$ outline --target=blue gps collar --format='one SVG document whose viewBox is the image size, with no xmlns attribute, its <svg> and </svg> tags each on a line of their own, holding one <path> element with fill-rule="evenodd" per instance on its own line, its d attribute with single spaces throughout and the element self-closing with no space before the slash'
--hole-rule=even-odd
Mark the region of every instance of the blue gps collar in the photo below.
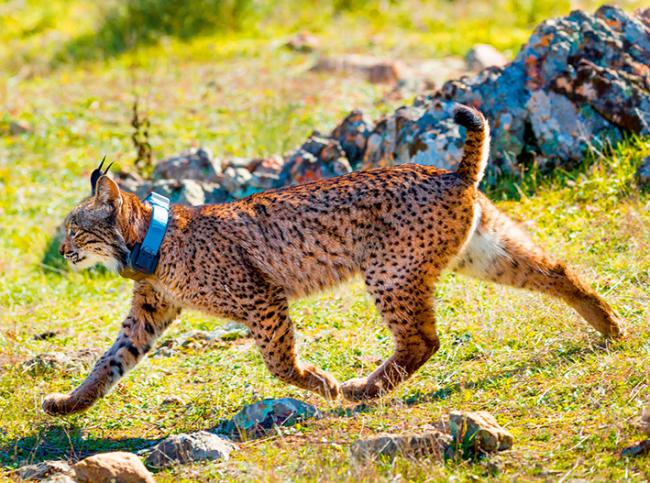
<svg viewBox="0 0 650 483">
<path fill-rule="evenodd" d="M 145 275 L 149 275 L 154 273 L 159 261 L 159 251 L 167 229 L 169 219 L 170 205 L 169 199 L 153 191 L 144 201 L 152 205 L 152 217 L 146 235 L 141 243 L 136 243 L 130 252 L 127 261 L 127 268 L 124 272 L 123 275 L 137 280 Z"/>
</svg>

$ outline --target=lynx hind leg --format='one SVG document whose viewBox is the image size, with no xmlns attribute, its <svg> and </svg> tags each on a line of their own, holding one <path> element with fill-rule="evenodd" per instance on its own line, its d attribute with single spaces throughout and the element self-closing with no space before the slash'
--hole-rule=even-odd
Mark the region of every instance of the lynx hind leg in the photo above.
<svg viewBox="0 0 650 483">
<path fill-rule="evenodd" d="M 337 399 L 339 395 L 339 384 L 330 374 L 310 364 L 300 361 L 296 353 L 293 325 L 288 312 L 288 303 L 285 297 L 278 295 L 256 304 L 256 308 L 250 315 L 249 327 L 256 342 L 261 351 L 265 364 L 271 373 L 286 383 L 315 392 L 327 399 Z"/>
<path fill-rule="evenodd" d="M 554 260 L 531 241 L 530 237 L 515 223 L 496 209 L 487 198 L 481 196 L 476 207 L 481 210 L 479 223 L 451 268 L 455 271 L 471 276 L 511 286 L 540 292 L 560 298 L 573 308 L 594 328 L 607 337 L 618 337 L 623 334 L 617 316 L 605 301 L 589 287 L 581 282 L 577 276 L 561 262 Z"/>
<path fill-rule="evenodd" d="M 423 281 L 404 288 L 387 287 L 382 284 L 373 284 L 371 280 L 367 280 L 368 289 L 375 299 L 377 307 L 393 335 L 395 344 L 394 354 L 366 378 L 358 378 L 347 381 L 341 385 L 342 394 L 347 400 L 358 401 L 371 399 L 382 396 L 410 377 L 418 369 L 437 351 L 440 345 L 436 330 L 430 286 Z"/>
</svg>

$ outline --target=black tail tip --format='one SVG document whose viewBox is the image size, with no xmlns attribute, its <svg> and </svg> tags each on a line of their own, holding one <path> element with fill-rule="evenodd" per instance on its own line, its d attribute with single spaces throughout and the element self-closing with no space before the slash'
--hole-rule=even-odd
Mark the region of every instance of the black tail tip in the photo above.
<svg viewBox="0 0 650 483">
<path fill-rule="evenodd" d="M 459 105 L 454 110 L 454 121 L 465 128 L 470 131 L 481 131 L 483 128 L 483 123 L 484 121 L 482 116 L 477 110 L 464 105 Z"/>
</svg>

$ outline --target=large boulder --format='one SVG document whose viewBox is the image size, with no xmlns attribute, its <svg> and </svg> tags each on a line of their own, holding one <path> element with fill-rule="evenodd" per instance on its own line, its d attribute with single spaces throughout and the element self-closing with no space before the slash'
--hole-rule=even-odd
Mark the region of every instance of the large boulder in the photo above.
<svg viewBox="0 0 650 483">
<path fill-rule="evenodd" d="M 175 465 L 207 460 L 212 461 L 228 461 L 230 454 L 237 447 L 230 441 L 214 434 L 204 431 L 200 431 L 195 433 L 174 435 L 169 437 L 157 444 L 146 458 L 146 464 L 155 469 L 161 469 Z"/>
<path fill-rule="evenodd" d="M 144 465 L 140 459 L 134 454 L 126 452 L 111 452 L 109 453 L 103 453 L 91 456 L 80 461 L 73 467 L 75 478 L 79 483 L 111 483 L 115 482 L 126 483 L 154 483 L 154 479 L 151 473 Z"/>
</svg>

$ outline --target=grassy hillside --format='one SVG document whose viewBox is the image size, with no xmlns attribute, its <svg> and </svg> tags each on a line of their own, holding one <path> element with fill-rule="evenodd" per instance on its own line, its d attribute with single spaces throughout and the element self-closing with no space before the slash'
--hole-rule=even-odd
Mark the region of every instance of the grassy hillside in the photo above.
<svg viewBox="0 0 650 483">
<path fill-rule="evenodd" d="M 416 376 L 389 396 L 352 417 L 340 416 L 336 406 L 270 378 L 251 340 L 232 341 L 206 351 L 190 349 L 167 358 L 145 359 L 110 395 L 85 414 L 63 419 L 46 417 L 39 408 L 44 394 L 70 390 L 85 377 L 84 371 L 57 371 L 40 375 L 27 374 L 19 363 L 43 352 L 109 347 L 128 308 L 131 283 L 98 270 L 73 274 L 54 257 L 45 257 L 53 233 L 69 209 L 89 191 L 88 174 L 105 152 L 123 169 L 132 163 L 129 119 L 134 90 L 139 94 L 151 118 L 153 152 L 159 158 L 196 144 L 208 145 L 218 156 L 274 154 L 296 146 L 314 128 L 328 129 L 355 106 L 375 116 L 398 105 L 378 102 L 385 88 L 306 72 L 312 58 L 281 48 L 286 36 L 305 27 L 316 33 L 327 52 L 366 51 L 397 56 L 425 57 L 463 53 L 476 41 L 490 42 L 514 55 L 537 21 L 547 16 L 567 13 L 571 5 L 543 0 L 526 2 L 501 1 L 489 10 L 475 2 L 362 2 L 350 1 L 292 3 L 224 2 L 224 14 L 189 27 L 159 22 L 130 43 L 119 43 L 130 18 L 137 15 L 109 3 L 100 10 L 89 2 L 0 2 L 0 98 L 3 108 L 1 123 L 17 119 L 31 124 L 31 133 L 0 137 L 0 460 L 4 474 L 24 462 L 83 455 L 112 448 L 137 449 L 148 441 L 174 433 L 211 428 L 246 404 L 264 397 L 294 396 L 333 412 L 328 418 L 294 427 L 274 437 L 246 443 L 229 463 L 189 465 L 157 474 L 160 481 L 215 479 L 238 480 L 352 480 L 543 479 L 642 480 L 650 478 L 650 458 L 631 460 L 619 457 L 619 450 L 639 437 L 631 421 L 650 400 L 648 381 L 650 362 L 650 197 L 637 191 L 631 177 L 643 157 L 650 154 L 650 139 L 630 139 L 613 151 L 594 155 L 583 169 L 540 181 L 533 172 L 516 184 L 520 200 L 503 199 L 512 187 L 491 194 L 503 210 L 525 222 L 537 240 L 581 273 L 622 314 L 629 336 L 621 341 L 607 344 L 570 310 L 550 299 L 452 275 L 445 276 L 437 291 L 442 348 Z M 292 315 L 300 332 L 299 351 L 310 361 L 333 372 L 339 381 L 369 373 L 393 345 L 360 281 L 353 281 L 345 287 L 292 304 Z M 406 430 L 439 418 L 451 409 L 487 409 L 516 436 L 513 450 L 485 461 L 439 464 L 425 460 L 355 466 L 346 455 L 350 442 L 382 432 Z M 164 338 L 174 337 L 194 328 L 210 329 L 224 322 L 186 311 Z M 182 396 L 184 405 L 161 405 L 170 394 Z M 34 341 L 34 335 L 54 329 L 56 337 Z"/>
</svg>

